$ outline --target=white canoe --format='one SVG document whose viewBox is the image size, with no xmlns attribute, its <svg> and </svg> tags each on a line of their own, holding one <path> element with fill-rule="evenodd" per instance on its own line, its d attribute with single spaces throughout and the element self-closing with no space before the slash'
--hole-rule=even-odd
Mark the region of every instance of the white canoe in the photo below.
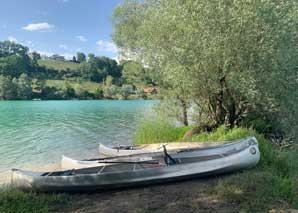
<svg viewBox="0 0 298 213">
<path fill-rule="evenodd" d="M 227 173 L 245 169 L 255 166 L 261 158 L 256 140 L 247 140 L 246 144 L 223 155 L 218 155 L 211 159 L 207 159 L 196 156 L 189 151 L 185 152 L 192 158 L 183 158 L 175 159 L 179 163 L 173 164 L 165 164 L 162 159 L 156 163 L 148 164 L 143 163 L 119 164 L 109 165 L 82 169 L 53 172 L 35 172 L 13 169 L 12 176 L 12 186 L 18 189 L 26 191 L 39 191 L 43 192 L 58 191 L 68 192 L 69 191 L 88 191 L 95 190 L 99 191 L 126 187 L 124 188 L 155 184 L 159 184 L 174 181 L 181 181 L 187 179 Z"/>
<path fill-rule="evenodd" d="M 141 153 L 130 155 L 117 156 L 111 157 L 94 159 L 86 160 L 77 160 L 69 158 L 64 156 L 62 157 L 61 166 L 62 169 L 77 169 L 93 167 L 106 165 L 113 164 L 117 162 L 133 162 L 148 161 L 153 160 L 161 157 L 159 156 L 164 156 L 163 148 L 158 152 L 153 152 Z M 171 147 L 169 143 L 166 149 L 174 158 L 187 158 L 197 156 L 208 158 L 208 156 L 225 155 L 225 154 L 241 148 L 246 145 L 247 141 L 256 141 L 256 138 L 253 136 L 240 140 L 236 142 L 224 143 L 216 143 L 216 145 L 212 144 L 212 146 L 204 146 L 200 148 L 197 148 L 198 146 L 192 146 L 196 148 L 190 149 L 172 149 L 169 151 L 168 148 L 178 147 L 177 144 Z M 182 146 L 185 147 L 192 147 L 190 146 Z M 188 143 L 183 143 L 186 145 Z"/>
<path fill-rule="evenodd" d="M 171 153 L 172 151 L 175 152 L 179 150 L 181 151 L 186 150 L 196 149 L 200 149 L 219 148 L 224 146 L 228 144 L 229 145 L 235 144 L 242 140 L 237 140 L 239 141 L 216 142 L 177 142 L 165 143 L 149 144 L 136 146 L 118 147 L 109 147 L 102 144 L 99 144 L 99 153 L 100 157 L 106 157 L 123 156 L 130 155 L 143 154 L 156 153 L 163 152 L 163 146 L 165 146 L 167 150 Z M 254 137 L 255 136 L 251 136 L 247 138 Z"/>
</svg>

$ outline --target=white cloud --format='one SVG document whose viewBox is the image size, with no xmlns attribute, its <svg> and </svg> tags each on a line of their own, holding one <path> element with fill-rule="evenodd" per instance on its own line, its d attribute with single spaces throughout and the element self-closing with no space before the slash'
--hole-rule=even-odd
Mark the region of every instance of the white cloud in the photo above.
<svg viewBox="0 0 298 213">
<path fill-rule="evenodd" d="M 67 45 L 63 44 L 61 44 L 60 43 L 59 48 L 67 50 L 65 49 L 68 49 Z"/>
<path fill-rule="evenodd" d="M 31 51 L 35 51 L 39 53 L 40 55 L 49 57 L 50 56 L 51 56 L 55 53 L 45 51 L 35 50 L 29 50 Z"/>
<path fill-rule="evenodd" d="M 100 40 L 97 42 L 96 43 L 98 46 L 98 50 L 100 51 L 109 52 L 116 53 L 118 52 L 118 48 L 117 47 L 114 43 L 109 41 Z"/>
<path fill-rule="evenodd" d="M 44 23 L 33 23 L 29 24 L 21 29 L 24 29 L 22 30 L 31 31 L 48 31 L 54 28 L 54 25 L 51 25 L 46 22 L 42 22 Z"/>
<path fill-rule="evenodd" d="M 77 38 L 77 39 L 82 42 L 87 42 L 88 41 L 84 36 L 80 35 L 75 37 Z"/>
<path fill-rule="evenodd" d="M 15 37 L 11 36 L 9 36 L 8 39 L 11 43 L 12 42 L 16 43 L 17 41 L 17 39 Z"/>
</svg>

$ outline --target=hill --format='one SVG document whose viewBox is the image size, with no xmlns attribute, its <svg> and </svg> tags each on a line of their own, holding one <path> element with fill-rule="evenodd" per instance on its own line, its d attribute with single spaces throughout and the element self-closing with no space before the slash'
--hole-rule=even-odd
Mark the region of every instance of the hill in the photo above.
<svg viewBox="0 0 298 213">
<path fill-rule="evenodd" d="M 95 93 L 97 90 L 102 88 L 102 86 L 101 84 L 89 81 L 80 81 L 82 82 L 75 81 L 57 80 L 46 80 L 45 82 L 45 86 L 52 87 L 54 87 L 60 90 L 63 90 L 67 88 L 67 84 L 68 85 L 74 89 L 77 93 L 79 90 L 83 90 L 88 91 L 91 93 Z"/>
<path fill-rule="evenodd" d="M 74 70 L 78 70 L 80 64 L 78 63 L 66 61 L 50 60 L 44 60 L 40 59 L 42 60 L 38 60 L 38 64 L 41 66 L 45 66 L 46 68 L 58 70 L 58 71 L 63 70 L 68 70 L 66 69 Z"/>
</svg>

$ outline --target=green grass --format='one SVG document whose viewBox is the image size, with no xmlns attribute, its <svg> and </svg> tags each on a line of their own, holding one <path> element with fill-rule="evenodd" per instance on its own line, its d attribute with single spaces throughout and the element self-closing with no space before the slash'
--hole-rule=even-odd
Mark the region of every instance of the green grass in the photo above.
<svg viewBox="0 0 298 213">
<path fill-rule="evenodd" d="M 78 63 L 71 62 L 65 61 L 48 60 L 39 60 L 38 63 L 40 66 L 44 66 L 48 68 L 59 70 L 68 70 L 66 69 L 74 70 L 78 70 L 80 64 Z"/>
<path fill-rule="evenodd" d="M 10 188 L 5 187 L 0 190 L 0 212 L 11 213 L 20 212 L 24 213 L 35 212 L 42 212 L 44 213 L 53 211 L 60 206 L 64 205 L 62 206 L 68 205 L 70 197 L 62 194 L 38 194 L 30 192 L 30 193 L 21 192 Z"/>
<path fill-rule="evenodd" d="M 55 87 L 59 89 L 66 89 L 66 85 L 68 84 L 77 91 L 81 89 L 81 90 L 85 90 L 89 92 L 94 93 L 97 89 L 102 87 L 102 85 L 101 84 L 89 81 L 84 81 L 80 82 L 74 81 L 67 81 L 67 82 L 64 80 L 46 80 L 45 85 L 46 86 L 51 87 Z"/>
<path fill-rule="evenodd" d="M 160 121 L 143 121 L 139 126 L 135 134 L 134 141 L 135 144 L 144 144 L 155 143 L 168 142 L 181 141 L 183 136 L 186 131 L 194 127 L 190 126 L 186 127 L 176 127 L 166 122 Z"/>
</svg>

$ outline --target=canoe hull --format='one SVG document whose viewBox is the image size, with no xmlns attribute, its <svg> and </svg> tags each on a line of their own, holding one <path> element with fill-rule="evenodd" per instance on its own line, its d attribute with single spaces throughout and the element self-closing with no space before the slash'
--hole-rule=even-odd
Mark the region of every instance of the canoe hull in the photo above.
<svg viewBox="0 0 298 213">
<path fill-rule="evenodd" d="M 173 150 L 169 152 L 173 158 L 186 158 L 199 157 L 199 156 L 208 158 L 210 156 L 223 155 L 230 152 L 234 150 L 240 149 L 244 146 L 246 146 L 247 142 L 250 141 L 257 143 L 255 137 L 248 137 L 238 142 L 226 143 L 216 143 L 220 145 L 214 146 L 216 145 L 208 146 L 204 145 L 199 150 L 198 148 L 191 150 Z M 77 169 L 94 167 L 98 166 L 109 165 L 109 163 L 98 163 L 98 159 L 96 160 L 81 160 L 83 161 L 76 160 L 63 156 L 61 163 L 61 169 Z M 163 152 L 144 153 L 120 156 L 115 156 L 107 160 L 112 161 L 123 161 L 138 162 L 142 161 L 151 160 L 154 158 L 160 158 L 164 156 Z M 187 147 L 185 146 L 192 143 L 184 143 L 183 147 Z M 175 143 L 171 148 L 178 147 Z M 197 147 L 196 145 L 192 147 Z"/>
<path fill-rule="evenodd" d="M 260 158 L 260 154 L 257 145 L 251 145 L 245 149 L 228 157 L 208 161 L 174 165 L 175 166 L 167 166 L 159 168 L 153 168 L 136 171 L 123 171 L 85 175 L 63 176 L 39 176 L 39 174 L 18 170 L 13 171 L 12 181 L 12 185 L 22 190 L 26 191 L 31 190 L 44 192 L 57 191 L 69 192 L 72 191 L 95 191 L 108 190 L 117 188 L 143 186 L 144 185 L 158 184 L 175 181 L 179 181 L 188 179 L 228 173 L 249 168 L 255 166 L 258 162 Z M 251 153 L 253 149 L 254 154 Z"/>
<path fill-rule="evenodd" d="M 234 143 L 232 142 L 173 142 L 171 143 L 149 144 L 147 145 L 133 146 L 129 148 L 125 149 L 116 147 L 112 148 L 106 146 L 102 144 L 99 144 L 99 151 L 100 157 L 110 157 L 119 156 L 136 155 L 141 154 L 158 153 L 163 152 L 163 146 L 164 144 L 168 152 L 180 150 L 199 149 L 213 148 L 229 143 Z"/>
</svg>

